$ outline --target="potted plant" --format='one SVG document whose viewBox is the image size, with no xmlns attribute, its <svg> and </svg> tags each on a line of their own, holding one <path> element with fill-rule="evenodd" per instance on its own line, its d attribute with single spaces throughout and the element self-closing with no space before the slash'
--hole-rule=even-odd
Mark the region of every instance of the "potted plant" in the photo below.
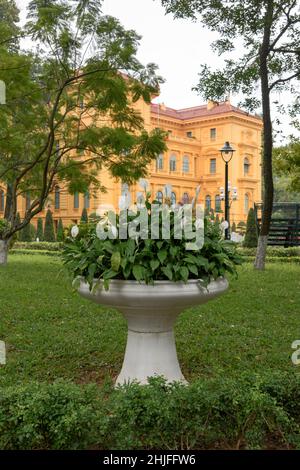
<svg viewBox="0 0 300 470">
<path fill-rule="evenodd" d="M 63 259 L 75 282 L 80 295 L 97 303 L 115 308 L 121 311 L 128 323 L 128 337 L 123 366 L 116 383 L 120 384 L 134 380 L 144 384 L 149 376 L 162 375 L 169 381 L 184 381 L 177 357 L 173 327 L 178 315 L 185 309 L 194 305 L 199 305 L 217 297 L 227 290 L 228 282 L 224 276 L 228 272 L 236 275 L 236 266 L 240 261 L 233 245 L 222 239 L 222 230 L 207 217 L 204 218 L 204 245 L 196 251 L 187 250 L 187 238 L 184 232 L 181 239 L 176 235 L 177 217 L 184 209 L 171 206 L 169 198 L 165 196 L 165 203 L 150 202 L 150 194 L 146 193 L 145 197 L 138 195 L 139 202 L 136 210 L 127 212 L 127 218 L 125 223 L 121 216 L 111 212 L 100 218 L 100 221 L 73 227 L 71 236 L 67 238 L 64 246 Z M 169 238 L 162 238 L 164 210 L 168 215 L 170 234 Z M 153 206 L 158 210 L 157 222 L 159 237 L 151 238 L 153 226 Z M 131 237 L 120 238 L 122 223 L 126 229 Z M 142 227 L 141 212 L 148 217 L 148 226 Z M 194 231 L 197 224 L 201 226 L 193 214 L 191 226 Z M 195 213 L 196 197 L 192 206 Z M 123 194 L 123 203 L 127 196 Z M 185 225 L 184 216 L 181 223 Z M 137 236 L 137 227 L 140 231 Z"/>
</svg>

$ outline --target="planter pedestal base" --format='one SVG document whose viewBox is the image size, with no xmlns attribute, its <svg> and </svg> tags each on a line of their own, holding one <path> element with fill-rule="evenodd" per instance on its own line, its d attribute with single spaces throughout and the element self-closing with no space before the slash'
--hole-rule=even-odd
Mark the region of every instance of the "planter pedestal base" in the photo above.
<svg viewBox="0 0 300 470">
<path fill-rule="evenodd" d="M 164 376 L 167 382 L 179 381 L 186 382 L 179 365 L 176 350 L 173 327 L 178 316 L 182 311 L 191 306 L 203 304 L 225 292 L 229 286 L 226 279 L 220 278 L 210 283 L 206 288 L 200 280 L 191 280 L 186 283 L 181 282 L 157 281 L 152 285 L 147 285 L 133 281 L 111 280 L 108 292 L 103 287 L 103 283 L 96 286 L 91 293 L 88 283 L 82 281 L 78 290 L 82 296 L 99 304 L 106 305 L 118 309 L 126 318 L 128 325 L 128 336 L 124 360 L 121 372 L 117 379 L 116 384 L 122 384 L 134 381 L 144 384 L 148 384 L 148 377 L 157 375 Z"/>
<path fill-rule="evenodd" d="M 123 384 L 134 379 L 142 384 L 147 384 L 147 378 L 153 376 L 158 375 L 166 377 L 168 382 L 179 381 L 186 382 L 179 365 L 177 355 L 173 330 L 169 331 L 152 333 L 138 332 L 129 330 L 128 333 L 127 343 L 124 360 L 121 372 L 117 379 L 116 384 Z"/>
</svg>

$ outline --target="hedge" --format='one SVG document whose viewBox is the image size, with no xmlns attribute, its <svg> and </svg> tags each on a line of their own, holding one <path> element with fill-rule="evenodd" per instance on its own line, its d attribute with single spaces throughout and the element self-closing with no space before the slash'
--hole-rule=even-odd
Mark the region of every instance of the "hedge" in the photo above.
<svg viewBox="0 0 300 470">
<path fill-rule="evenodd" d="M 283 258 L 290 257 L 300 257 L 300 247 L 286 247 L 288 248 L 280 247 L 274 247 L 268 246 L 267 249 L 267 257 L 276 257 L 280 258 L 285 257 Z M 237 247 L 237 252 L 243 256 L 248 256 L 255 257 L 256 255 L 256 248 Z"/>
<path fill-rule="evenodd" d="M 23 249 L 27 250 L 56 251 L 60 251 L 62 247 L 63 244 L 58 242 L 16 242 L 14 245 L 14 249 L 17 250 Z"/>
<path fill-rule="evenodd" d="M 55 256 L 59 256 L 59 251 L 55 251 L 39 250 L 21 249 L 16 249 L 12 248 L 10 251 L 10 254 L 16 254 L 21 255 L 19 254 L 26 255 L 30 255 L 30 256 L 34 255 L 38 255 Z"/>
<path fill-rule="evenodd" d="M 264 378 L 249 373 L 236 380 L 224 378 L 197 381 L 188 386 L 176 383 L 169 385 L 161 378 L 151 378 L 148 387 L 132 383 L 114 390 L 109 384 L 100 388 L 96 385 L 78 385 L 64 381 L 58 381 L 51 384 L 37 383 L 0 389 L 0 449 L 112 449 L 180 450 L 193 449 L 230 449 L 300 448 L 300 379 L 296 373 L 267 374 Z"/>
</svg>

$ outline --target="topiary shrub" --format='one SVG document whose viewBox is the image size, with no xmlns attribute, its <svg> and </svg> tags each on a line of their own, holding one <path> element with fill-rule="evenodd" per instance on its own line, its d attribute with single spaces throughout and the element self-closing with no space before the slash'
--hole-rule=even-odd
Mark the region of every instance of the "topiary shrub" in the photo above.
<svg viewBox="0 0 300 470">
<path fill-rule="evenodd" d="M 43 222 L 42 218 L 39 218 L 37 222 L 37 231 L 36 236 L 39 240 L 41 243 L 44 239 L 44 233 L 43 226 Z"/>
<path fill-rule="evenodd" d="M 234 221 L 232 225 L 231 231 L 235 233 L 236 231 L 236 225 Z"/>
<path fill-rule="evenodd" d="M 62 219 L 59 219 L 57 231 L 57 242 L 61 242 L 64 241 L 64 229 Z"/>
<path fill-rule="evenodd" d="M 20 232 L 20 241 L 25 242 L 32 242 L 34 239 L 35 241 L 35 229 L 33 225 L 31 224 L 27 224 Z"/>
<path fill-rule="evenodd" d="M 255 213 L 253 208 L 250 208 L 248 215 L 247 221 L 246 232 L 244 242 L 244 246 L 249 248 L 253 248 L 257 247 L 258 239 L 256 222 L 255 217 Z"/>
<path fill-rule="evenodd" d="M 45 225 L 44 236 L 44 240 L 48 242 L 54 242 L 55 240 L 55 236 L 53 220 L 52 213 L 49 208 L 46 215 Z"/>
</svg>

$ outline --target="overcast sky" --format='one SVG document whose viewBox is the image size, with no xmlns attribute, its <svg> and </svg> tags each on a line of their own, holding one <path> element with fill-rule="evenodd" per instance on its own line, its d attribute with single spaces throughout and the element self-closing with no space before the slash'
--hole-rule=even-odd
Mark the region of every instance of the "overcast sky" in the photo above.
<svg viewBox="0 0 300 470">
<path fill-rule="evenodd" d="M 163 102 L 168 106 L 175 108 L 182 108 L 196 106 L 203 103 L 203 99 L 191 90 L 197 83 L 201 64 L 208 64 L 216 68 L 222 67 L 223 60 L 211 51 L 210 44 L 217 36 L 213 33 L 202 28 L 189 20 L 175 20 L 172 15 L 166 15 L 159 0 L 103 0 L 103 13 L 117 17 L 127 29 L 133 29 L 142 36 L 138 57 L 143 64 L 154 62 L 159 66 L 159 73 L 166 81 L 161 87 L 161 95 L 155 102 Z M 29 0 L 16 0 L 22 14 L 22 19 L 25 20 L 25 10 Z M 290 98 L 285 94 L 275 96 L 279 102 L 285 103 Z M 291 130 L 288 125 L 288 118 L 284 117 L 284 128 L 286 136 Z M 238 104 L 238 97 L 232 97 L 233 104 Z"/>
</svg>

